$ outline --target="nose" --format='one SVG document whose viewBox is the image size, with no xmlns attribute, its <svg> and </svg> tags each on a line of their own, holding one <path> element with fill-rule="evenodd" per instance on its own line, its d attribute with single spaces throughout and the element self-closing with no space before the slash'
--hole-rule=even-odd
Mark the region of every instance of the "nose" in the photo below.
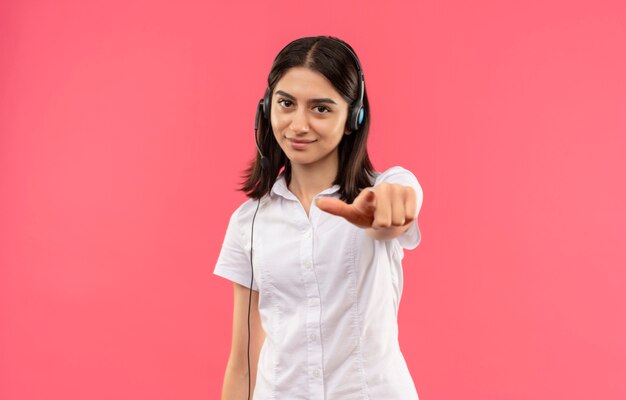
<svg viewBox="0 0 626 400">
<path fill-rule="evenodd" d="M 306 110 L 303 108 L 299 108 L 301 109 L 296 110 L 290 125 L 292 131 L 297 134 L 301 133 L 305 133 L 309 131 L 308 120 L 307 121 Z"/>
</svg>

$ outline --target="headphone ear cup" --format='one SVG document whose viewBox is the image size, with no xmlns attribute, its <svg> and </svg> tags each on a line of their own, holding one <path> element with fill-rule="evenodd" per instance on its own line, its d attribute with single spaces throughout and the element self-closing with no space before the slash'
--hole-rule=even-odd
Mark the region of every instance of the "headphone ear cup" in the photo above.
<svg viewBox="0 0 626 400">
<path fill-rule="evenodd" d="M 264 97 L 262 101 L 263 107 L 263 115 L 265 119 L 269 122 L 270 118 L 270 114 L 271 104 L 270 105 L 271 97 L 271 91 L 269 87 L 268 87 L 265 92 Z"/>
<path fill-rule="evenodd" d="M 354 131 L 358 130 L 362 125 L 365 115 L 365 110 L 358 100 L 357 103 L 352 107 L 349 120 L 350 130 Z"/>
<path fill-rule="evenodd" d="M 261 118 L 263 118 L 264 110 L 264 101 L 265 100 L 261 99 L 258 104 L 257 107 L 255 119 L 255 132 L 258 130 Z"/>
<path fill-rule="evenodd" d="M 360 108 L 357 114 L 358 114 L 357 121 L 358 121 L 358 125 L 359 127 L 362 126 L 363 121 L 365 116 L 365 109 L 362 107 L 360 107 Z"/>
</svg>

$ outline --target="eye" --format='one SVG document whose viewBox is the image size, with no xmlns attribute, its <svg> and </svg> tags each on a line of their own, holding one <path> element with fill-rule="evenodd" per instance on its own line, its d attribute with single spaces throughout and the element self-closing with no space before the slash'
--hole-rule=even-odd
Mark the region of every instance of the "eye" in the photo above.
<svg viewBox="0 0 626 400">
<path fill-rule="evenodd" d="M 321 106 L 315 106 L 314 109 L 321 113 L 327 113 L 332 111 L 328 108 L 320 105 Z"/>
<path fill-rule="evenodd" d="M 280 99 L 276 102 L 282 105 L 283 107 L 288 108 L 293 104 L 290 100 L 284 99 Z"/>
</svg>

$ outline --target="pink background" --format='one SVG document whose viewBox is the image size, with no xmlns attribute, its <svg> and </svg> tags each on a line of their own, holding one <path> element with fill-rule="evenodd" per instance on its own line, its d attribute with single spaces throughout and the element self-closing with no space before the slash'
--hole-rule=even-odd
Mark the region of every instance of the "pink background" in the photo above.
<svg viewBox="0 0 626 400">
<path fill-rule="evenodd" d="M 331 34 L 350 42 L 361 58 L 372 107 L 371 154 L 378 171 L 399 164 L 416 173 L 426 195 L 419 219 L 424 241 L 405 256 L 405 292 L 400 311 L 400 340 L 421 399 L 626 399 L 626 178 L 626 8 L 622 1 L 529 1 L 330 2 L 32 1 L 0 1 L 0 399 L 217 399 L 231 342 L 232 284 L 212 274 L 231 212 L 246 198 L 236 189 L 241 173 L 255 153 L 252 128 L 256 103 L 263 93 L 272 58 L 288 41 L 304 35 Z"/>
</svg>

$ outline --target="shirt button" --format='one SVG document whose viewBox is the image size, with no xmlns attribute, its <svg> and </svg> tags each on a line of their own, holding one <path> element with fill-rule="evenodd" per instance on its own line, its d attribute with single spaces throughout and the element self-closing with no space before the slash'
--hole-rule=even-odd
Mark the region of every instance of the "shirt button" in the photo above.
<svg viewBox="0 0 626 400">
<path fill-rule="evenodd" d="M 311 341 L 315 341 L 316 340 L 316 336 L 315 334 L 311 334 L 309 337 Z"/>
<path fill-rule="evenodd" d="M 310 269 L 312 268 L 312 264 L 311 261 L 307 260 L 304 264 L 305 268 Z"/>
<path fill-rule="evenodd" d="M 321 374 L 320 369 L 318 368 L 316 368 L 313 372 L 314 377 L 319 378 Z"/>
<path fill-rule="evenodd" d="M 311 231 L 306 231 L 304 236 L 305 236 L 306 239 L 310 239 L 311 237 Z"/>
</svg>

